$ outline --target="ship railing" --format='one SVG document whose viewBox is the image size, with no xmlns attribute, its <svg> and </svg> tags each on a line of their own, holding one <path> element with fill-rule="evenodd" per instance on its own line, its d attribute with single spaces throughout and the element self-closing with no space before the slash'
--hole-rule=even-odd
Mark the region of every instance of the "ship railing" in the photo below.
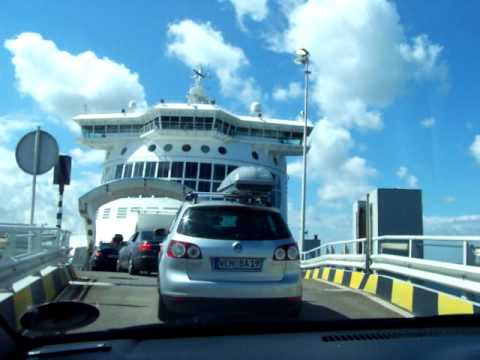
<svg viewBox="0 0 480 360">
<path fill-rule="evenodd" d="M 387 236 L 373 237 L 370 244 L 366 244 L 366 239 L 356 239 L 326 243 L 301 253 L 301 268 L 308 269 L 327 266 L 385 274 L 416 282 L 455 289 L 463 293 L 469 293 L 480 294 L 480 236 L 425 236 L 393 235 Z M 365 248 L 370 248 L 369 255 L 365 254 Z"/>
<path fill-rule="evenodd" d="M 56 228 L 52 228 L 19 224 L 0 224 L 0 287 L 4 286 L 13 278 L 27 275 L 31 272 L 42 266 L 66 262 L 68 259 L 70 248 L 69 248 L 70 232 Z"/>
</svg>

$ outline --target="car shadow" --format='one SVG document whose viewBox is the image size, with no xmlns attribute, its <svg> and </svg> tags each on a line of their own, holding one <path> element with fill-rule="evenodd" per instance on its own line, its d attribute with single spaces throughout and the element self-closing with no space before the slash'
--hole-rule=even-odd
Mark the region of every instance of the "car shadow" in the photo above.
<svg viewBox="0 0 480 360">
<path fill-rule="evenodd" d="M 333 320 L 343 320 L 348 319 L 348 317 L 340 313 L 321 305 L 314 304 L 307 302 L 302 302 L 302 308 L 299 319 L 304 320 L 324 321 Z"/>
</svg>

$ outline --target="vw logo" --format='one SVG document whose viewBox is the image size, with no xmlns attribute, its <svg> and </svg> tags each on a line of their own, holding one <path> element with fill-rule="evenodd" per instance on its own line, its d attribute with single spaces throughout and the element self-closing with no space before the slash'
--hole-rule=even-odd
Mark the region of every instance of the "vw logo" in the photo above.
<svg viewBox="0 0 480 360">
<path fill-rule="evenodd" d="M 242 246 L 239 242 L 235 242 L 233 245 L 233 250 L 238 253 L 240 253 L 242 250 Z"/>
</svg>

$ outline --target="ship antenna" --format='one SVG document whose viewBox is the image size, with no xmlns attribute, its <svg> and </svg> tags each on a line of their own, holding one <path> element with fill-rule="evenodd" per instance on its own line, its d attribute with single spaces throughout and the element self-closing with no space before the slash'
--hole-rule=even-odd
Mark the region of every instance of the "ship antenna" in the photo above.
<svg viewBox="0 0 480 360">
<path fill-rule="evenodd" d="M 207 78 L 209 78 L 209 74 L 204 70 L 203 66 L 200 65 L 196 68 L 192 69 L 193 73 L 192 77 L 194 81 L 193 85 L 189 90 L 187 97 L 189 104 L 206 104 L 211 103 L 205 93 L 202 82 Z"/>
</svg>

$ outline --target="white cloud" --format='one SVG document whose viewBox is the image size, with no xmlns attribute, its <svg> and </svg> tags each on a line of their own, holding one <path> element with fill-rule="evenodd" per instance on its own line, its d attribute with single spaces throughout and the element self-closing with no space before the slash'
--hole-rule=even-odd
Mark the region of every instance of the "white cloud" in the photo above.
<svg viewBox="0 0 480 360">
<path fill-rule="evenodd" d="M 319 108 L 323 116 L 310 138 L 311 148 L 309 156 L 310 170 L 321 182 L 318 192 L 321 200 L 349 199 L 370 189 L 369 182 L 377 172 L 366 160 L 353 154 L 357 149 L 350 132 L 354 128 L 364 131 L 382 129 L 384 120 L 381 110 L 392 103 L 402 92 L 411 79 L 419 80 L 437 76 L 437 72 L 443 71 L 440 65 L 441 46 L 433 43 L 425 36 L 415 37 L 410 45 L 395 7 L 391 2 L 380 0 L 338 1 L 334 0 L 310 0 L 304 1 L 291 1 L 281 7 L 288 21 L 288 27 L 280 33 L 270 35 L 268 39 L 272 50 L 291 54 L 301 46 L 309 50 L 311 59 L 312 100 Z M 412 186 L 418 186 L 418 179 L 412 175 L 405 180 Z M 290 165 L 290 174 L 295 175 L 296 166 Z"/>
<path fill-rule="evenodd" d="M 450 204 L 456 202 L 456 198 L 453 196 L 446 196 L 441 200 L 445 203 Z"/>
<path fill-rule="evenodd" d="M 413 38 L 413 44 L 402 43 L 399 48 L 400 53 L 405 60 L 415 66 L 415 76 L 420 77 L 443 76 L 444 68 L 442 64 L 439 64 L 439 57 L 444 47 L 442 46 L 431 42 L 426 34 L 422 34 Z"/>
<path fill-rule="evenodd" d="M 20 136 L 12 136 L 16 133 L 22 132 L 25 133 L 29 130 L 33 130 L 38 123 L 27 118 L 23 115 L 5 115 L 0 117 L 0 145 L 5 145 L 9 143 L 13 140 L 20 140 Z"/>
<path fill-rule="evenodd" d="M 470 152 L 477 162 L 480 163 L 480 135 L 476 135 L 474 141 L 471 145 L 470 148 Z"/>
<path fill-rule="evenodd" d="M 73 162 L 82 165 L 102 164 L 105 159 L 105 151 L 101 150 L 91 149 L 93 150 L 84 150 L 80 148 L 75 148 L 70 151 L 70 153 L 73 158 Z"/>
<path fill-rule="evenodd" d="M 420 125 L 425 128 L 431 128 L 435 126 L 436 121 L 433 117 L 429 117 L 420 121 Z"/>
<path fill-rule="evenodd" d="M 424 216 L 424 226 L 426 234 L 437 235 L 455 235 L 476 236 L 480 236 L 480 215 L 476 214 L 471 215 L 453 216 Z"/>
<path fill-rule="evenodd" d="M 244 23 L 244 18 L 247 16 L 253 20 L 259 22 L 263 21 L 268 15 L 268 6 L 267 4 L 268 0 L 254 0 L 256 1 L 248 0 L 229 0 L 234 8 L 236 13 L 237 19 L 242 30 L 246 30 Z"/>
<path fill-rule="evenodd" d="M 144 89 L 139 82 L 138 74 L 131 72 L 128 68 L 105 57 L 99 58 L 91 51 L 75 54 L 58 49 L 54 42 L 43 38 L 40 34 L 24 32 L 16 37 L 5 41 L 4 46 L 12 55 L 12 62 L 15 68 L 15 75 L 19 92 L 32 97 L 44 111 L 62 119 L 67 119 L 84 111 L 85 103 L 91 112 L 99 112 L 118 111 L 125 108 L 130 100 L 136 100 L 139 107 L 145 105 Z"/>
<path fill-rule="evenodd" d="M 303 92 L 302 85 L 298 82 L 291 82 L 288 86 L 287 88 L 278 87 L 274 89 L 273 94 L 273 98 L 278 101 L 286 101 L 292 99 L 297 98 L 301 96 Z"/>
<path fill-rule="evenodd" d="M 223 37 L 222 33 L 214 29 L 210 23 L 198 23 L 188 19 L 169 25 L 168 30 L 169 41 L 167 53 L 176 57 L 189 67 L 195 67 L 199 65 L 203 65 L 211 69 L 219 79 L 221 89 L 223 94 L 236 99 L 247 105 L 255 100 L 259 100 L 261 96 L 253 78 L 249 77 L 243 77 L 240 72 L 244 68 L 249 64 L 249 62 L 242 49 L 234 46 L 226 42 Z"/>
<path fill-rule="evenodd" d="M 406 183 L 406 185 L 410 188 L 418 188 L 419 186 L 417 177 L 409 173 L 409 172 L 408 168 L 404 166 L 400 166 L 396 173 L 396 174 L 400 179 L 404 179 Z"/>
</svg>

